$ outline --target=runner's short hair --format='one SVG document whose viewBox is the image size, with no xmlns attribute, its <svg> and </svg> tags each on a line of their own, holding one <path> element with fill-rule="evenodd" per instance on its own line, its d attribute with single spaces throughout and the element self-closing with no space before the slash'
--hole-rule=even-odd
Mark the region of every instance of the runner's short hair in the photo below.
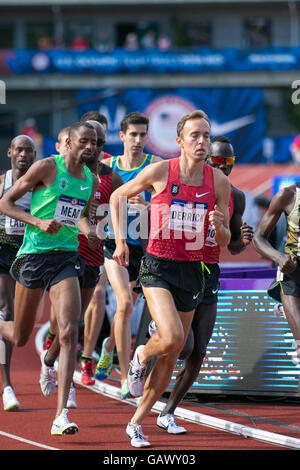
<svg viewBox="0 0 300 470">
<path fill-rule="evenodd" d="M 61 130 L 58 135 L 58 142 L 61 143 L 62 137 L 65 135 L 69 135 L 69 127 L 69 126 L 62 129 Z"/>
<path fill-rule="evenodd" d="M 81 116 L 80 121 L 83 122 L 87 121 L 92 120 L 99 122 L 101 124 L 105 124 L 107 128 L 108 122 L 107 117 L 97 111 L 89 111 L 87 112 Z"/>
<path fill-rule="evenodd" d="M 177 136 L 181 136 L 181 134 L 185 125 L 187 121 L 200 118 L 205 120 L 208 122 L 209 126 L 211 126 L 210 121 L 207 114 L 204 111 L 200 110 L 196 110 L 186 115 L 181 118 L 177 125 Z"/>
<path fill-rule="evenodd" d="M 211 143 L 217 142 L 221 142 L 225 143 L 230 144 L 232 145 L 231 141 L 225 136 L 216 136 L 211 139 Z"/>
<path fill-rule="evenodd" d="M 127 133 L 126 132 L 130 124 L 145 124 L 148 131 L 149 121 L 148 117 L 143 114 L 139 112 L 133 112 L 128 114 L 122 119 L 122 120 L 120 124 L 120 128 L 123 133 Z"/>
<path fill-rule="evenodd" d="M 95 130 L 94 129 L 94 127 L 90 124 L 87 122 L 80 122 L 82 121 L 74 123 L 69 127 L 69 132 L 68 137 L 70 138 L 74 132 L 76 132 L 82 127 L 84 127 Z"/>
</svg>

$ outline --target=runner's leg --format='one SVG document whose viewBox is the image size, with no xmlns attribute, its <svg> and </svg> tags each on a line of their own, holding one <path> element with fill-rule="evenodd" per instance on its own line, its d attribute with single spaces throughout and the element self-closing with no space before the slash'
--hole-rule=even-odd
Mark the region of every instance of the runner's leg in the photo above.
<svg viewBox="0 0 300 470">
<path fill-rule="evenodd" d="M 175 409 L 183 399 L 197 377 L 201 368 L 203 360 L 206 354 L 206 349 L 212 334 L 215 322 L 217 310 L 217 304 L 205 305 L 207 304 L 200 304 L 196 309 L 192 324 L 192 330 L 194 334 L 194 347 L 192 353 L 185 359 L 184 364 L 179 373 L 177 374 L 175 386 L 173 387 L 167 403 L 161 414 L 162 416 L 169 413 L 174 414 Z"/>
<path fill-rule="evenodd" d="M 76 355 L 76 348 L 78 332 L 78 327 L 81 311 L 81 298 L 78 277 L 71 277 L 63 280 L 52 286 L 49 291 L 50 298 L 52 305 L 55 305 L 55 310 L 58 328 L 59 343 L 60 349 L 59 355 L 58 376 L 58 390 L 57 411 L 56 416 L 59 416 L 66 405 L 75 367 Z M 48 355 L 53 345 L 53 343 L 48 353 Z"/>
<path fill-rule="evenodd" d="M 113 341 L 114 337 L 116 346 L 121 374 L 121 383 L 122 385 L 127 378 L 128 368 L 129 367 L 131 347 L 131 336 L 130 319 L 133 309 L 133 302 L 129 282 L 129 277 L 127 269 L 119 265 L 113 260 L 105 259 L 105 266 L 108 278 L 116 297 L 117 304 L 117 308 L 111 329 L 113 332 L 105 346 L 107 351 L 110 352 L 114 346 Z"/>
<path fill-rule="evenodd" d="M 157 361 L 146 381 L 142 398 L 134 415 L 131 421 L 134 424 L 140 424 L 150 411 L 153 405 L 159 398 L 168 385 L 179 354 L 184 344 L 193 319 L 194 311 L 186 312 L 180 312 L 176 309 L 173 298 L 170 292 L 166 289 L 153 287 L 147 288 L 143 289 L 149 309 L 151 315 L 157 326 L 158 332 L 153 335 L 140 353 L 139 358 L 140 362 L 147 364 L 152 356 L 157 356 Z"/>
</svg>

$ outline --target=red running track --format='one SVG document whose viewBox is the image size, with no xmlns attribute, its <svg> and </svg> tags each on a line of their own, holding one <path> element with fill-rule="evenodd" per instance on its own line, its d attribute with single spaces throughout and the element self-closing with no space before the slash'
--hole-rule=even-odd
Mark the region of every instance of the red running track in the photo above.
<svg viewBox="0 0 300 470">
<path fill-rule="evenodd" d="M 98 393 L 87 387 L 76 384 L 77 409 L 69 411 L 69 419 L 78 423 L 79 431 L 76 435 L 54 437 L 49 434 L 56 408 L 56 394 L 47 398 L 42 395 L 39 384 L 40 361 L 35 346 L 35 335 L 41 325 L 36 323 L 33 336 L 25 347 L 15 348 L 12 365 L 12 382 L 17 396 L 21 404 L 21 409 L 10 413 L 3 411 L 1 402 L 0 419 L 0 450 L 28 450 L 99 451 L 126 451 L 145 452 L 145 449 L 138 450 L 131 447 L 129 439 L 125 436 L 125 428 L 134 411 L 135 405 L 127 401 L 118 400 Z M 152 412 L 145 421 L 143 428 L 151 443 L 151 452 L 172 451 L 195 453 L 203 451 L 272 450 L 288 450 L 288 447 L 238 435 L 201 424 L 179 419 L 179 423 L 187 428 L 188 433 L 180 436 L 172 436 L 156 426 L 157 412 Z M 267 432 L 276 433 L 296 439 L 300 439 L 300 415 L 298 402 L 289 404 L 247 403 L 230 403 L 224 398 L 224 402 L 196 404 L 184 401 L 182 408 L 255 429 L 261 429 Z M 116 371 L 110 382 L 116 387 L 118 378 Z"/>
</svg>

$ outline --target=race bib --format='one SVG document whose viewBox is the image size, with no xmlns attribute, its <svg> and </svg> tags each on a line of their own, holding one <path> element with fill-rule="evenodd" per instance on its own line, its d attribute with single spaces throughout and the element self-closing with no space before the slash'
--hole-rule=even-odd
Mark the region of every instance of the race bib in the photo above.
<svg viewBox="0 0 300 470">
<path fill-rule="evenodd" d="M 177 199 L 173 199 L 170 207 L 169 228 L 175 231 L 194 233 L 198 233 L 203 231 L 205 219 L 207 211 L 207 204 L 205 203 L 189 202 Z"/>
<path fill-rule="evenodd" d="M 210 246 L 208 247 L 217 246 L 217 244 L 215 238 L 215 231 L 211 224 L 209 226 L 207 236 L 205 243 L 205 246 Z"/>
<path fill-rule="evenodd" d="M 25 229 L 26 225 L 25 223 L 18 220 L 13 219 L 7 216 L 5 218 L 5 230 L 6 234 L 13 235 L 23 236 L 24 234 Z"/>
<path fill-rule="evenodd" d="M 79 221 L 82 210 L 86 207 L 87 201 L 81 199 L 73 198 L 69 196 L 64 195 L 60 195 L 55 211 L 54 218 L 63 224 L 74 227 L 77 226 Z"/>
</svg>

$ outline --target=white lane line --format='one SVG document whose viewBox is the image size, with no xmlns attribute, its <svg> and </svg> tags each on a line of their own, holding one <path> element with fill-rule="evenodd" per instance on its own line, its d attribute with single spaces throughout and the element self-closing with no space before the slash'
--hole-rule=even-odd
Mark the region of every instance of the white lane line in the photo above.
<svg viewBox="0 0 300 470">
<path fill-rule="evenodd" d="M 200 413 L 180 407 L 177 407 L 175 413 L 176 417 L 195 423 L 241 436 L 245 438 L 251 438 L 268 443 L 294 449 L 300 449 L 300 439 L 293 438 L 288 436 L 270 432 L 257 428 L 253 428 L 236 423 Z M 86 386 L 84 387 L 99 393 L 118 400 L 122 402 L 128 402 L 136 407 L 141 399 L 122 399 L 121 396 L 120 389 L 97 380 L 94 386 Z M 165 402 L 157 401 L 154 405 L 151 411 L 159 413 L 165 408 Z M 74 377 L 74 382 L 83 386 L 81 383 L 80 373 L 75 370 Z"/>
<path fill-rule="evenodd" d="M 18 436 L 4 432 L 0 430 L 0 435 L 23 442 L 34 446 L 39 447 L 50 450 L 60 450 L 60 449 L 52 447 L 42 444 L 38 443 L 34 441 L 28 440 L 19 436 Z"/>
<path fill-rule="evenodd" d="M 182 419 L 202 425 L 210 427 L 241 436 L 247 438 L 251 438 L 272 444 L 294 449 L 300 449 L 300 439 L 293 438 L 288 436 L 270 432 L 258 428 L 254 428 L 242 425 L 229 421 L 220 419 L 212 416 L 199 413 L 180 407 L 176 407 L 175 416 Z M 85 387 L 96 392 L 118 400 L 123 402 L 127 402 L 137 406 L 140 400 L 141 399 L 129 399 L 123 400 L 121 396 L 120 387 L 115 387 L 102 381 L 96 380 L 95 385 Z M 36 337 L 36 346 L 38 354 L 39 354 L 42 348 L 43 338 L 49 327 L 49 322 L 47 322 L 39 331 Z M 153 406 L 152 411 L 160 413 L 165 406 L 165 403 L 158 401 Z M 81 376 L 79 372 L 75 370 L 74 377 L 74 381 L 78 384 L 82 386 L 81 381 Z"/>
</svg>

